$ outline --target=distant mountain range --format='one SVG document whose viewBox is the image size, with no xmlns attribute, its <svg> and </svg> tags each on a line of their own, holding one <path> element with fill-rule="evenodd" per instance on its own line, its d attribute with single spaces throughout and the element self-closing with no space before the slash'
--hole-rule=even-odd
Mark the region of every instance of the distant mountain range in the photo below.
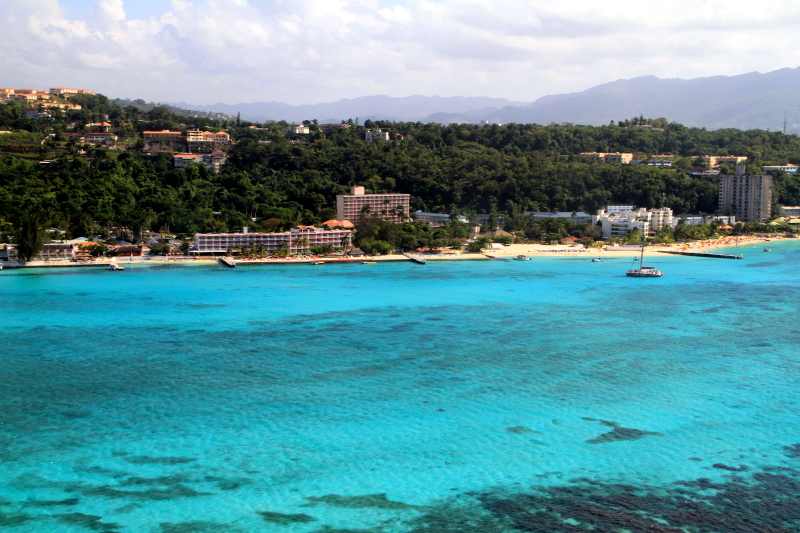
<svg viewBox="0 0 800 533">
<path fill-rule="evenodd" d="M 243 119 L 260 122 L 268 120 L 286 120 L 292 122 L 317 119 L 322 123 L 358 118 L 362 124 L 365 119 L 451 123 L 560 123 L 599 125 L 643 115 L 647 118 L 665 118 L 691 127 L 781 130 L 787 117 L 787 133 L 800 133 L 800 68 L 786 68 L 763 74 L 756 72 L 734 76 L 718 76 L 689 79 L 661 79 L 654 76 L 645 76 L 602 84 L 581 92 L 546 96 L 532 103 L 514 102 L 499 98 L 477 97 L 427 97 L 418 95 L 402 98 L 371 96 L 320 104 L 293 106 L 277 102 L 266 102 L 230 105 L 221 103 L 207 106 L 196 106 L 184 102 L 171 104 L 179 107 L 235 115 L 240 112 Z"/>
<path fill-rule="evenodd" d="M 358 118 L 361 124 L 366 120 L 425 121 L 427 117 L 435 113 L 472 113 L 479 114 L 492 112 L 505 107 L 527 105 L 523 102 L 514 102 L 500 98 L 478 97 L 430 97 L 416 95 L 402 98 L 383 96 L 368 96 L 351 99 L 342 99 L 335 102 L 294 106 L 279 102 L 266 102 L 231 104 L 220 103 L 211 105 L 199 106 L 183 102 L 167 104 L 183 108 L 224 113 L 235 116 L 240 112 L 242 119 L 259 122 L 270 120 L 296 122 L 316 119 L 321 123 L 333 123 Z"/>
</svg>

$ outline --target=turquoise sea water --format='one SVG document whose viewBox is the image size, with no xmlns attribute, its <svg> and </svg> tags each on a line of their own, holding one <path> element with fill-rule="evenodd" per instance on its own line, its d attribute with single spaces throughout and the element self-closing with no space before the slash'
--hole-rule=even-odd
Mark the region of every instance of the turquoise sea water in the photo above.
<svg viewBox="0 0 800 533">
<path fill-rule="evenodd" d="M 629 260 L 621 258 L 594 263 L 583 257 L 504 261 L 240 267 L 234 270 L 211 266 L 128 267 L 122 274 L 98 270 L 4 270 L 0 275 L 0 525 L 14 532 L 189 532 L 394 533 L 554 531 L 791 531 L 800 529 L 800 324 L 800 243 L 783 242 L 765 254 L 760 247 L 742 247 L 743 261 L 662 256 L 645 261 L 665 271 L 664 279 L 626 279 Z"/>
</svg>

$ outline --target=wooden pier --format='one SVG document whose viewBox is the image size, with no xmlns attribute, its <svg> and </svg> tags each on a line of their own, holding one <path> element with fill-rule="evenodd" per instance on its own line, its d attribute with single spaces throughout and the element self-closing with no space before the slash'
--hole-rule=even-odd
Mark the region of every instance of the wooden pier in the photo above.
<svg viewBox="0 0 800 533">
<path fill-rule="evenodd" d="M 740 254 L 738 255 L 724 254 L 719 254 L 700 252 L 694 252 L 672 251 L 659 251 L 659 253 L 690 256 L 702 257 L 713 258 L 736 259 L 741 259 L 744 257 Z"/>
<path fill-rule="evenodd" d="M 403 253 L 403 255 L 412 261 L 417 263 L 420 264 L 426 264 L 426 259 L 417 255 L 412 254 L 408 253 Z"/>
</svg>

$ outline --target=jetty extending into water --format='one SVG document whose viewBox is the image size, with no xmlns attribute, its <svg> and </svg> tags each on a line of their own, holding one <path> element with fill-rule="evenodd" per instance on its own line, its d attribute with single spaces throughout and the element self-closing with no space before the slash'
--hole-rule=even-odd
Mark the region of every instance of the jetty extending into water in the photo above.
<svg viewBox="0 0 800 533">
<path fill-rule="evenodd" d="M 420 264 L 426 264 L 427 261 L 426 258 L 413 254 L 407 253 L 403 253 L 403 255 L 412 261 L 417 263 Z"/>
<path fill-rule="evenodd" d="M 659 251 L 659 253 L 690 256 L 703 257 L 713 258 L 736 259 L 741 259 L 743 258 L 742 254 L 737 255 L 727 254 L 720 254 L 701 252 L 695 252 L 673 251 Z"/>
</svg>

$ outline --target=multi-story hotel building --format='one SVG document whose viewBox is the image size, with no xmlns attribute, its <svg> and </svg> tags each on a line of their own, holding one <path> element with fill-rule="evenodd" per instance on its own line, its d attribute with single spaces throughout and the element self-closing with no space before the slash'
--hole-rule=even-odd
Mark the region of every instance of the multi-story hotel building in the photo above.
<svg viewBox="0 0 800 533">
<path fill-rule="evenodd" d="M 298 226 L 287 232 L 279 233 L 250 233 L 246 227 L 241 233 L 195 234 L 195 248 L 189 252 L 195 254 L 227 254 L 230 249 L 239 246 L 263 245 L 270 254 L 284 244 L 288 246 L 292 254 L 308 252 L 310 246 L 332 245 L 335 249 L 351 242 L 353 231 L 348 229 L 334 230 L 327 230 L 310 226 Z"/>
<path fill-rule="evenodd" d="M 184 137 L 180 131 L 160 130 L 162 131 L 142 131 L 143 140 L 150 152 L 177 152 L 182 151 L 185 147 Z"/>
<path fill-rule="evenodd" d="M 646 235 L 650 232 L 656 232 L 665 227 L 672 227 L 674 218 L 672 210 L 668 208 L 650 209 L 640 208 L 636 210 L 632 209 L 608 213 L 603 210 L 598 210 L 597 222 L 601 225 L 604 238 L 613 237 L 624 237 L 631 229 L 637 229 L 641 235 Z"/>
<path fill-rule="evenodd" d="M 721 214 L 728 214 L 732 207 L 737 219 L 744 222 L 762 222 L 768 220 L 771 216 L 772 192 L 772 175 L 759 175 L 745 174 L 743 165 L 737 165 L 737 175 L 720 175 L 719 210 Z"/>
<path fill-rule="evenodd" d="M 145 142 L 162 142 L 167 141 L 172 142 L 181 140 L 182 135 L 179 131 L 162 130 L 160 131 L 143 131 L 142 135 Z"/>
<path fill-rule="evenodd" d="M 207 131 L 201 131 L 196 129 L 187 131 L 185 135 L 188 150 L 191 152 L 211 152 L 216 149 L 230 144 L 230 138 L 229 134 L 223 131 L 215 133 Z"/>
<path fill-rule="evenodd" d="M 366 216 L 374 217 L 394 223 L 401 223 L 409 219 L 410 199 L 410 194 L 366 194 L 363 186 L 352 187 L 350 195 L 337 195 L 337 220 L 343 220 L 356 221 Z"/>
<path fill-rule="evenodd" d="M 230 135 L 223 131 L 214 133 L 195 129 L 184 132 L 166 130 L 156 131 L 143 131 L 143 141 L 148 145 L 150 152 L 178 152 L 183 151 L 208 153 L 223 147 L 227 147 L 230 143 Z"/>
</svg>

